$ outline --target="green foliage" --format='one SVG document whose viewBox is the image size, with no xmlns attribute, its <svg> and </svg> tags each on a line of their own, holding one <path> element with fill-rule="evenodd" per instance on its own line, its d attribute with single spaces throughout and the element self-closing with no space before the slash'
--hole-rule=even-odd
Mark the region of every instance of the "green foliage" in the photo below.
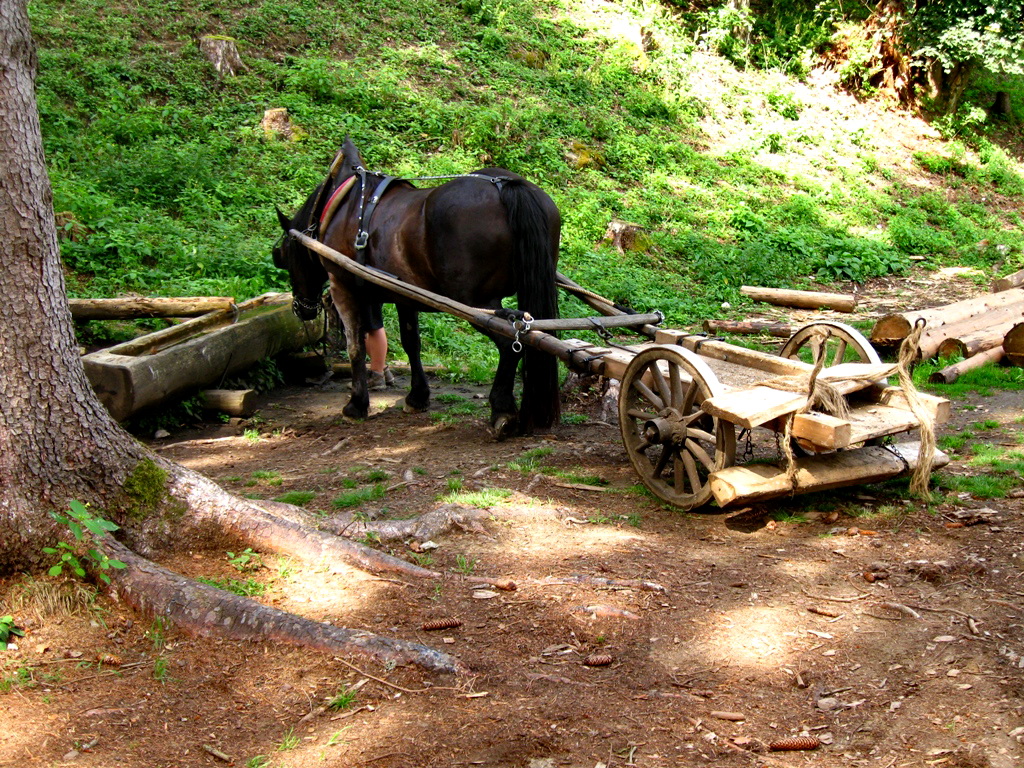
<svg viewBox="0 0 1024 768">
<path fill-rule="evenodd" d="M 314 491 L 300 491 L 296 490 L 287 492 L 275 498 L 274 501 L 290 504 L 297 506 L 303 506 L 316 497 L 317 493 Z"/>
<path fill-rule="evenodd" d="M 234 594 L 243 597 L 260 597 L 265 593 L 266 587 L 263 583 L 259 582 L 252 578 L 248 578 L 243 580 L 237 579 L 224 579 L 220 580 L 203 577 L 199 577 L 197 580 L 203 583 Z"/>
<path fill-rule="evenodd" d="M 0 651 L 6 651 L 11 637 L 24 637 L 24 631 L 15 624 L 13 615 L 0 616 Z"/>
<path fill-rule="evenodd" d="M 127 567 L 125 563 L 109 556 L 95 547 L 88 546 L 88 542 L 106 537 L 108 533 L 119 529 L 119 526 L 92 513 L 86 505 L 77 500 L 71 500 L 66 514 L 51 511 L 51 516 L 59 523 L 67 527 L 77 543 L 73 545 L 63 541 L 58 542 L 55 547 L 44 547 L 42 551 L 46 554 L 59 556 L 57 562 L 48 569 L 49 576 L 61 576 L 65 569 L 78 578 L 85 578 L 90 568 L 102 581 L 109 584 L 111 580 L 107 572 L 111 569 L 123 569 Z"/>
<path fill-rule="evenodd" d="M 368 501 L 380 499 L 386 495 L 386 487 L 379 483 L 372 486 L 351 491 L 340 495 L 331 502 L 333 506 L 340 509 L 354 507 Z"/>
<path fill-rule="evenodd" d="M 1020 23 L 1024 15 L 1024 2 L 1020 0 L 947 0 L 936 2 L 917 1 L 911 4 L 906 33 L 908 43 L 918 56 L 937 60 L 946 72 L 960 64 L 975 63 L 992 72 L 1024 75 L 1024 26 Z"/>
<path fill-rule="evenodd" d="M 357 691 L 350 689 L 341 690 L 331 698 L 327 705 L 329 709 L 334 711 L 348 709 L 352 707 L 357 697 Z"/>
<path fill-rule="evenodd" d="M 472 492 L 462 491 L 449 494 L 441 499 L 447 503 L 458 504 L 469 507 L 483 508 L 484 509 L 501 504 L 511 498 L 513 491 L 506 489 L 490 488 Z"/>
<path fill-rule="evenodd" d="M 261 569 L 263 565 L 262 556 L 257 552 L 248 547 L 239 553 L 229 551 L 226 553 L 229 563 L 237 570 L 241 572 L 254 571 Z"/>
</svg>

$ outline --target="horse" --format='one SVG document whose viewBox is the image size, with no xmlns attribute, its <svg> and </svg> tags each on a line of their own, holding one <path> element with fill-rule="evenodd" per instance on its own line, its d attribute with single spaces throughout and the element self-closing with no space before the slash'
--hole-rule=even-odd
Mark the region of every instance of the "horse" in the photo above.
<svg viewBox="0 0 1024 768">
<path fill-rule="evenodd" d="M 536 185 L 508 169 L 489 167 L 459 176 L 437 186 L 422 189 L 405 180 L 365 170 L 359 150 L 347 137 L 326 178 L 290 219 L 277 208 L 278 221 L 285 232 L 273 249 L 274 264 L 289 273 L 293 296 L 293 311 L 303 321 L 317 318 L 325 281 L 343 323 L 352 370 L 351 397 L 343 409 L 344 416 L 361 419 L 369 413 L 364 329 L 369 309 L 387 302 L 397 306 L 401 344 L 410 361 L 411 385 L 403 409 L 415 413 L 429 408 L 430 391 L 421 360 L 419 311 L 436 311 L 358 277 L 304 246 L 289 231 L 300 230 L 344 255 L 391 274 L 406 283 L 477 308 L 499 310 L 504 298 L 516 295 L 518 308 L 538 319 L 558 316 L 556 274 L 561 224 L 560 212 L 552 199 Z M 491 429 L 497 439 L 551 428 L 560 416 L 557 358 L 517 343 L 503 336 L 481 329 L 498 347 L 499 359 L 489 397 Z M 523 368 L 522 405 L 517 409 L 514 391 L 515 377 L 521 360 Z"/>
</svg>

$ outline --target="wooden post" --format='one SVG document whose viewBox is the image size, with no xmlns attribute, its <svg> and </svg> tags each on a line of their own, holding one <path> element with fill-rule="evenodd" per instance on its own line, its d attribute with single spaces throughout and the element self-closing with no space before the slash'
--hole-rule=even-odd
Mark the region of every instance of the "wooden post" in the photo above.
<svg viewBox="0 0 1024 768">
<path fill-rule="evenodd" d="M 192 317 L 206 314 L 214 311 L 231 309 L 235 304 L 233 297 L 122 297 L 116 298 L 68 299 L 74 320 L 90 320 L 168 317 Z"/>
<path fill-rule="evenodd" d="M 813 309 L 827 308 L 843 312 L 852 312 L 856 309 L 857 299 L 855 295 L 808 291 L 781 289 L 753 286 L 741 286 L 740 293 L 755 300 L 782 306 Z"/>
<path fill-rule="evenodd" d="M 929 383 L 939 383 L 950 384 L 954 382 L 962 375 L 968 371 L 977 369 L 990 362 L 999 362 L 1004 359 L 1005 353 L 1002 346 L 997 346 L 978 353 L 973 356 L 955 364 L 946 367 L 931 374 L 929 378 Z"/>
<path fill-rule="evenodd" d="M 204 409 L 222 412 L 232 416 L 245 418 L 252 415 L 256 409 L 256 401 L 257 393 L 254 389 L 238 390 L 211 389 L 201 392 L 204 399 Z"/>
</svg>

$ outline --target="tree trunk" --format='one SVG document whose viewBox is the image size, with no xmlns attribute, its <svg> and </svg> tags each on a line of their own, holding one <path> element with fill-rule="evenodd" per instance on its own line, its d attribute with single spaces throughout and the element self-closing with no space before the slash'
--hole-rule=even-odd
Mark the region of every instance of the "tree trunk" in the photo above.
<svg viewBox="0 0 1024 768">
<path fill-rule="evenodd" d="M 92 391 L 78 355 L 59 257 L 50 186 L 45 167 L 33 86 L 35 57 L 24 0 L 0 0 L 0 233 L 0 272 L 6 277 L 0 283 L 0 569 L 6 572 L 39 565 L 42 547 L 68 535 L 47 515 L 75 498 L 91 506 L 95 513 L 124 523 L 123 538 L 134 550 L 144 553 L 193 536 L 206 544 L 219 535 L 310 558 L 345 559 L 370 569 L 399 571 L 407 576 L 441 577 L 436 573 L 326 534 L 302 523 L 301 510 L 278 504 L 266 509 L 230 495 L 202 476 L 152 455 L 114 422 Z M 108 535 L 94 542 L 97 548 L 129 564 L 115 575 L 115 588 L 137 607 L 168 618 L 187 631 L 256 640 L 269 639 L 445 671 L 463 671 L 464 667 L 450 656 L 418 644 L 395 641 L 286 614 L 219 590 L 210 590 L 147 561 Z M 507 583 L 476 577 L 475 581 L 515 588 Z"/>
</svg>

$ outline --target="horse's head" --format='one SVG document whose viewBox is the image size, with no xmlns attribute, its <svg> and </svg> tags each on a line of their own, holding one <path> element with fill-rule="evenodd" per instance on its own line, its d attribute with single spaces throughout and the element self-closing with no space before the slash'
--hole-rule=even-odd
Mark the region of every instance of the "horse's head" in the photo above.
<svg viewBox="0 0 1024 768">
<path fill-rule="evenodd" d="M 273 249 L 273 259 L 275 266 L 288 272 L 292 288 L 292 308 L 297 317 L 304 321 L 313 320 L 318 316 L 322 308 L 321 297 L 327 273 L 318 256 L 304 246 L 293 236 L 288 233 L 291 229 L 305 230 L 309 224 L 305 221 L 309 214 L 307 208 L 312 204 L 308 202 L 291 220 L 277 208 L 278 220 L 283 230 L 283 234 Z M 310 199 L 315 199 L 316 193 Z"/>
</svg>

